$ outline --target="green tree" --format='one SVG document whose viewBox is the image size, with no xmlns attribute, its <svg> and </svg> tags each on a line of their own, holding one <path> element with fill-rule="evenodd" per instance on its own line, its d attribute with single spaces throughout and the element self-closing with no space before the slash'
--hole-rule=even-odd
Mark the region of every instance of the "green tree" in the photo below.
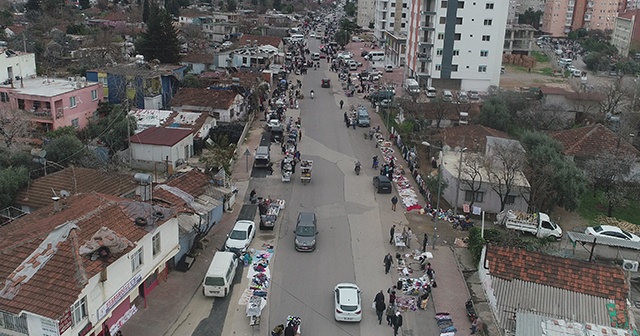
<svg viewBox="0 0 640 336">
<path fill-rule="evenodd" d="M 543 14 L 543 12 L 539 10 L 534 12 L 533 8 L 528 8 L 525 12 L 519 15 L 518 19 L 519 23 L 524 24 L 528 24 L 532 26 L 536 29 L 539 29 L 540 23 L 541 18 Z"/>
<path fill-rule="evenodd" d="M 497 97 L 493 97 L 486 101 L 483 105 L 481 109 L 480 114 L 478 121 L 479 124 L 506 132 L 511 126 L 511 117 L 503 100 L 497 98 Z"/>
<path fill-rule="evenodd" d="M 176 18 L 180 16 L 180 6 L 176 0 L 166 0 L 165 3 L 165 8 L 169 14 Z"/>
<path fill-rule="evenodd" d="M 41 10 L 41 0 L 28 0 L 25 5 L 25 8 L 27 11 L 38 12 Z"/>
<path fill-rule="evenodd" d="M 587 36 L 587 32 L 588 32 L 585 28 L 582 28 L 572 31 L 569 32 L 567 38 L 573 40 L 578 40 Z"/>
<path fill-rule="evenodd" d="M 142 19 L 144 23 L 147 23 L 149 19 L 150 13 L 150 7 L 149 0 L 144 0 L 143 7 Z"/>
<path fill-rule="evenodd" d="M 4 208 L 8 206 L 12 205 L 19 190 L 22 188 L 27 186 L 30 180 L 28 170 L 24 167 L 8 167 L 4 168 L 0 168 L 0 208 Z"/>
<path fill-rule="evenodd" d="M 235 12 L 237 9 L 237 4 L 235 0 L 227 0 L 226 2 L 227 10 L 231 12 Z"/>
<path fill-rule="evenodd" d="M 52 161 L 63 166 L 68 166 L 82 161 L 88 154 L 86 146 L 74 135 L 64 135 L 53 139 L 50 143 L 45 146 L 47 160 Z"/>
<path fill-rule="evenodd" d="M 349 43 L 350 39 L 350 35 L 348 31 L 344 30 L 340 29 L 342 30 L 338 30 L 335 34 L 334 39 L 338 45 L 339 45 L 343 48 Z"/>
<path fill-rule="evenodd" d="M 173 25 L 173 21 L 170 14 L 164 9 L 158 7 L 155 3 L 151 9 L 146 31 L 136 42 L 136 50 L 146 57 L 144 59 L 151 60 L 157 59 L 163 63 L 177 64 L 180 60 L 180 45 L 176 30 Z"/>
<path fill-rule="evenodd" d="M 607 54 L 600 52 L 594 52 L 586 55 L 583 60 L 586 65 L 587 69 L 593 71 L 608 71 L 610 67 L 610 62 L 609 57 Z"/>
<path fill-rule="evenodd" d="M 91 5 L 89 0 L 79 0 L 79 4 L 82 9 L 87 9 L 91 8 Z"/>
<path fill-rule="evenodd" d="M 72 126 L 65 126 L 57 129 L 53 131 L 48 132 L 46 135 L 50 138 L 58 138 L 67 135 L 72 136 L 76 136 L 76 129 Z"/>
<path fill-rule="evenodd" d="M 344 7 L 345 14 L 350 17 L 354 17 L 356 13 L 356 7 L 355 3 L 351 1 L 347 1 Z"/>
<path fill-rule="evenodd" d="M 360 33 L 361 31 L 362 30 L 360 26 L 358 26 L 355 20 L 351 20 L 344 18 L 340 23 L 340 29 L 346 31 L 351 34 L 352 33 Z"/>
<path fill-rule="evenodd" d="M 273 8 L 277 11 L 281 11 L 282 7 L 282 0 L 273 0 Z"/>
<path fill-rule="evenodd" d="M 526 152 L 525 156 L 526 164 L 522 167 L 531 187 L 528 202 L 529 206 L 544 212 L 550 212 L 557 204 L 570 212 L 578 208 L 580 198 L 586 190 L 587 181 L 582 171 L 576 167 L 575 163 L 566 159 L 563 155 L 561 145 L 556 141 L 545 134 L 537 132 L 524 132 L 520 141 Z"/>
<path fill-rule="evenodd" d="M 109 148 L 111 152 L 115 152 L 120 151 L 128 147 L 128 140 L 129 136 L 133 135 L 137 125 L 135 118 L 132 117 L 123 112 L 121 106 L 116 107 L 105 110 L 106 116 L 94 122 L 95 121 L 90 122 L 87 128 L 87 133 L 90 138 L 98 138 Z"/>
</svg>

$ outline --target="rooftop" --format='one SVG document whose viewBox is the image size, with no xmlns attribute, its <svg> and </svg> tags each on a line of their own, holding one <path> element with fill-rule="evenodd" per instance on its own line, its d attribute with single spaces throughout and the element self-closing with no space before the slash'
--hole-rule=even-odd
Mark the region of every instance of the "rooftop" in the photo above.
<svg viewBox="0 0 640 336">
<path fill-rule="evenodd" d="M 173 107 L 190 106 L 209 107 L 217 109 L 226 109 L 230 108 L 234 100 L 238 94 L 233 88 L 227 89 L 217 89 L 195 88 L 180 88 L 171 100 L 170 105 Z"/>
<path fill-rule="evenodd" d="M 444 140 L 444 145 L 452 147 L 458 147 L 467 148 L 471 152 L 484 152 L 487 142 L 487 136 L 490 136 L 499 138 L 512 139 L 509 135 L 499 130 L 476 124 L 471 124 L 467 125 L 461 125 L 453 127 L 442 128 L 439 133 L 434 137 L 437 139 Z"/>
<path fill-rule="evenodd" d="M 283 42 L 282 38 L 275 36 L 269 36 L 255 35 L 243 34 L 238 40 L 237 45 L 245 45 L 253 43 L 253 41 L 258 41 L 255 43 L 259 46 L 264 45 L 269 45 L 278 48 Z"/>
<path fill-rule="evenodd" d="M 550 136 L 559 142 L 563 147 L 563 154 L 572 156 L 588 158 L 611 152 L 620 151 L 624 153 L 640 157 L 640 151 L 606 127 L 600 124 L 595 124 L 587 126 L 559 131 L 550 133 Z"/>
<path fill-rule="evenodd" d="M 171 147 L 190 135 L 192 134 L 192 129 L 185 129 L 161 127 L 149 127 L 143 131 L 130 137 L 129 140 L 132 143 L 146 144 L 150 145 L 167 146 Z"/>
<path fill-rule="evenodd" d="M 21 94 L 45 97 L 53 97 L 76 91 L 82 89 L 87 89 L 87 87 L 91 87 L 91 89 L 96 89 L 101 88 L 101 84 L 97 82 L 87 82 L 86 79 L 79 78 L 77 82 L 75 78 L 72 80 L 60 78 L 52 78 L 38 77 L 34 78 L 26 77 L 19 81 L 15 81 L 13 90 L 10 84 L 4 85 L 0 85 L 0 88 L 10 89 L 13 92 L 17 94 Z"/>
</svg>

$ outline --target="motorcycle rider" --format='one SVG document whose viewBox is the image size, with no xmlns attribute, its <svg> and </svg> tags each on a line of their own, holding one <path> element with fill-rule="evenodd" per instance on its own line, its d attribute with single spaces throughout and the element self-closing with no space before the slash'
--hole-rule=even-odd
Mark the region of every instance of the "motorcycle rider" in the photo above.
<svg viewBox="0 0 640 336">
<path fill-rule="evenodd" d="M 310 93 L 310 98 L 313 99 L 314 97 L 314 90 L 311 90 Z"/>
<path fill-rule="evenodd" d="M 359 175 L 359 173 L 361 169 L 361 164 L 358 160 L 357 162 L 356 160 L 354 169 L 357 175 Z"/>
</svg>

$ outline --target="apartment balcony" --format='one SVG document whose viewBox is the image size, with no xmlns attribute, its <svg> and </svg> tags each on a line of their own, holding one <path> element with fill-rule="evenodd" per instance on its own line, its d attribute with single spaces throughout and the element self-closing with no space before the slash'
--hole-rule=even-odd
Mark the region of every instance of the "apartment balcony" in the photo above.
<svg viewBox="0 0 640 336">
<path fill-rule="evenodd" d="M 435 26 L 433 22 L 421 22 L 419 28 L 422 30 L 435 30 Z"/>
<path fill-rule="evenodd" d="M 593 8 L 594 6 L 594 2 L 588 2 L 587 4 L 587 8 Z"/>
<path fill-rule="evenodd" d="M 429 72 L 428 68 L 424 67 L 421 67 L 416 70 L 416 76 L 419 78 L 430 78 L 431 76 L 431 74 Z"/>
<path fill-rule="evenodd" d="M 431 62 L 432 60 L 432 56 L 426 53 L 418 53 L 417 56 L 418 60 L 422 62 Z"/>
<path fill-rule="evenodd" d="M 592 16 L 590 15 L 585 15 L 584 17 L 584 21 L 588 21 L 587 22 L 591 21 Z"/>
<path fill-rule="evenodd" d="M 29 115 L 31 119 L 36 120 L 40 120 L 53 121 L 54 119 L 54 115 L 51 111 L 51 110 L 47 109 L 33 110 L 34 109 L 27 111 L 23 111 L 25 112 Z"/>
<path fill-rule="evenodd" d="M 418 42 L 419 46 L 433 46 L 433 40 L 431 39 L 423 39 L 419 41 Z"/>
</svg>

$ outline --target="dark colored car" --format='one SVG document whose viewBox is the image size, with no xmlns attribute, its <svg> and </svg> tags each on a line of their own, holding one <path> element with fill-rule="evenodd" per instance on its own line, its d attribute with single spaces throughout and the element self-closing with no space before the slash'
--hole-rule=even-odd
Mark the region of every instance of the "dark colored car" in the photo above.
<svg viewBox="0 0 640 336">
<path fill-rule="evenodd" d="M 323 78 L 321 83 L 321 87 L 324 88 L 330 88 L 331 86 L 330 79 L 326 78 Z"/>
<path fill-rule="evenodd" d="M 379 176 L 373 177 L 373 184 L 375 189 L 377 193 L 391 193 L 392 191 L 392 187 L 391 182 L 386 176 L 380 175 Z"/>
<path fill-rule="evenodd" d="M 315 250 L 316 246 L 316 235 L 318 234 L 316 217 L 315 213 L 309 212 L 301 212 L 298 217 L 296 227 L 294 232 L 295 236 L 295 249 L 298 251 L 311 251 Z"/>
<path fill-rule="evenodd" d="M 361 56 L 363 57 L 367 55 L 368 55 L 369 52 L 365 50 L 362 50 L 361 52 Z"/>
</svg>

